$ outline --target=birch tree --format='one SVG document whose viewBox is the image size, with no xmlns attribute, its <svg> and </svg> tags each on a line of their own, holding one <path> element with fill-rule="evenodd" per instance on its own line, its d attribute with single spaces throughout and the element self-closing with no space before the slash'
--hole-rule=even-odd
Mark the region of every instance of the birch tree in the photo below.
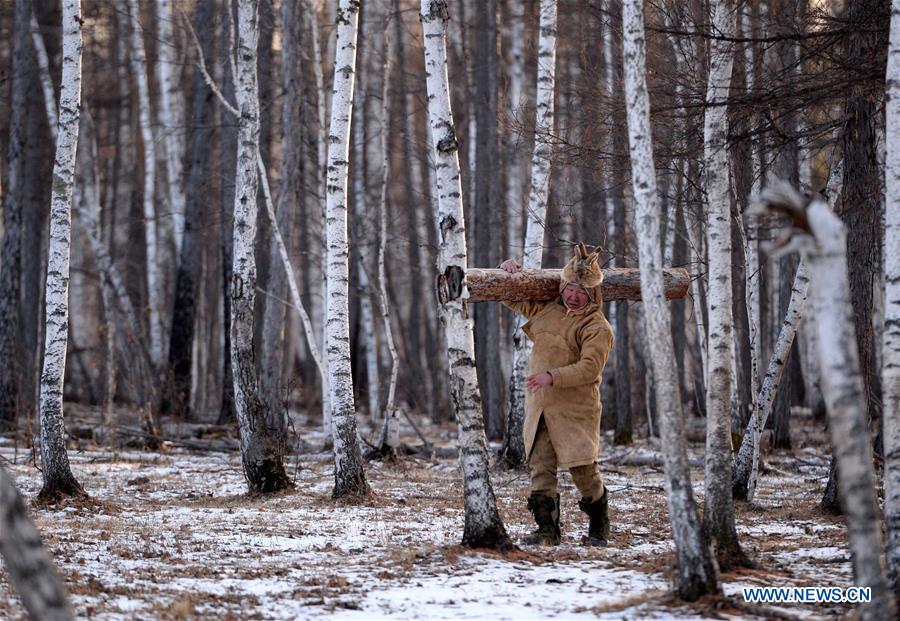
<svg viewBox="0 0 900 621">
<path fill-rule="evenodd" d="M 72 473 L 66 451 L 63 412 L 63 385 L 65 374 L 69 316 L 68 296 L 71 240 L 71 217 L 80 115 L 82 54 L 83 44 L 80 0 L 65 0 L 62 5 L 62 72 L 59 106 L 58 138 L 54 163 L 50 215 L 50 238 L 48 253 L 46 288 L 45 345 L 40 387 L 40 431 L 43 486 L 39 494 L 39 499 L 54 502 L 65 496 L 85 497 L 86 494 Z"/>
<path fill-rule="evenodd" d="M 646 60 L 643 0 L 623 0 L 623 17 L 625 86 L 632 171 L 632 184 L 636 209 L 635 227 L 639 245 L 641 285 L 644 302 L 644 332 L 659 337 L 647 340 L 658 406 L 660 410 L 659 422 L 666 477 L 666 488 L 676 554 L 675 592 L 680 598 L 691 601 L 705 594 L 719 592 L 717 569 L 705 540 L 691 486 L 689 465 L 687 460 L 682 407 L 671 335 L 671 318 L 663 295 L 660 236 L 660 209 L 653 158 L 648 96 L 646 82 Z"/>
<path fill-rule="evenodd" d="M 260 124 L 257 73 L 258 0 L 238 0 L 238 36 L 236 92 L 240 114 L 234 209 L 232 279 L 231 288 L 231 358 L 234 375 L 235 407 L 239 424 L 242 461 L 244 474 L 251 492 L 272 492 L 292 486 L 283 468 L 285 422 L 279 410 L 272 412 L 260 397 L 253 340 L 254 332 L 254 307 L 256 288 L 255 240 L 257 227 L 257 209 L 259 142 Z"/>
<path fill-rule="evenodd" d="M 733 349 L 731 198 L 727 145 L 727 99 L 730 88 L 733 60 L 732 45 L 724 39 L 733 36 L 735 29 L 735 12 L 728 9 L 726 0 L 713 0 L 710 4 L 713 29 L 717 37 L 710 42 L 710 63 L 704 124 L 704 146 L 705 188 L 708 205 L 708 294 L 709 314 L 705 483 L 704 528 L 715 548 L 720 569 L 727 570 L 736 565 L 746 565 L 748 561 L 741 550 L 735 527 L 731 480 L 732 461 L 731 427 L 731 410 Z"/>
<path fill-rule="evenodd" d="M 159 268 L 159 243 L 156 225 L 157 221 L 155 206 L 155 170 L 156 164 L 155 143 L 152 131 L 152 120 L 147 72 L 147 66 L 140 19 L 140 10 L 138 0 L 123 0 L 125 14 L 130 16 L 130 44 L 129 53 L 133 77 L 136 84 L 139 115 L 139 123 L 143 156 L 143 180 L 142 199 L 146 248 L 147 307 L 149 312 L 149 327 L 152 359 L 155 366 L 159 366 L 163 356 L 161 307 L 162 303 Z"/>
<path fill-rule="evenodd" d="M 542 264 L 544 232 L 550 183 L 551 163 L 551 151 L 550 138 L 554 128 L 554 103 L 556 58 L 557 0 L 541 0 L 537 61 L 535 139 L 531 162 L 531 179 L 526 216 L 526 230 L 524 244 L 523 270 L 540 269 Z M 514 345 L 512 367 L 509 383 L 509 409 L 506 439 L 503 454 L 504 462 L 510 467 L 519 467 L 524 463 L 526 456 L 524 451 L 523 426 L 525 415 L 525 401 L 524 380 L 532 349 L 532 341 L 524 336 L 521 328 L 525 321 L 524 317 L 517 315 L 513 341 Z"/>
<path fill-rule="evenodd" d="M 884 474 L 886 535 L 887 539 L 886 556 L 889 573 L 895 593 L 900 592 L 900 141 L 900 55 L 900 0 L 893 0 L 890 30 L 890 42 L 886 80 L 886 136 L 885 187 L 886 227 L 884 248 L 885 266 L 885 320 L 882 367 L 882 379 L 884 406 L 884 438 L 885 470 Z"/>
<path fill-rule="evenodd" d="M 74 618 L 63 582 L 55 568 L 23 500 L 16 487 L 12 477 L 5 468 L 0 467 L 0 531 L 3 535 L 0 539 L 0 549 L 11 583 L 32 620 L 66 621 Z"/>
<path fill-rule="evenodd" d="M 184 144 L 182 128 L 184 123 L 184 107 L 180 98 L 181 92 L 178 73 L 179 61 L 173 32 L 174 16 L 172 4 L 174 0 L 156 0 L 159 56 L 156 66 L 158 74 L 161 104 L 160 109 L 161 123 L 164 133 L 163 145 L 164 149 L 168 184 L 168 200 L 173 224 L 176 256 L 181 252 L 185 223 L 185 195 L 182 185 L 182 155 L 184 151 Z"/>
<path fill-rule="evenodd" d="M 871 602 L 861 606 L 861 618 L 867 620 L 891 619 L 896 617 L 895 602 L 888 586 L 881 558 L 883 547 L 876 492 L 872 450 L 866 417 L 866 397 L 856 344 L 855 329 L 850 301 L 849 275 L 846 251 L 847 235 L 844 225 L 821 198 L 816 196 L 808 203 L 789 185 L 780 182 L 763 191 L 759 206 L 770 211 L 785 212 L 791 217 L 795 233 L 785 250 L 798 249 L 810 273 L 810 297 L 818 338 L 818 353 L 822 374 L 822 387 L 828 413 L 830 437 L 837 466 L 838 488 L 844 513 L 855 584 L 871 588 Z"/>
<path fill-rule="evenodd" d="M 358 442 L 351 363 L 349 317 L 349 290 L 347 220 L 347 186 L 350 128 L 352 114 L 359 4 L 357 0 L 340 0 L 336 20 L 337 30 L 331 115 L 329 127 L 326 200 L 327 274 L 326 319 L 326 335 L 335 469 L 334 497 L 361 496 L 369 492 Z"/>
<path fill-rule="evenodd" d="M 391 314 L 389 304 L 386 262 L 388 191 L 391 169 L 389 125 L 391 116 L 391 102 L 389 88 L 391 81 L 390 67 L 395 55 L 394 39 L 386 19 L 384 31 L 382 83 L 380 124 L 381 128 L 380 143 L 382 162 L 379 208 L 379 228 L 377 249 L 379 294 L 378 298 L 385 335 L 392 363 L 386 403 L 383 414 L 384 419 L 380 450 L 384 454 L 394 456 L 399 443 L 399 422 L 395 400 L 399 368 L 399 358 L 391 321 Z M 387 19 L 400 19 L 395 13 L 396 5 L 393 1 L 386 4 L 390 11 Z"/>
<path fill-rule="evenodd" d="M 732 473 L 732 491 L 735 498 L 753 501 L 758 477 L 760 433 L 765 426 L 772 409 L 775 398 L 798 327 L 803 316 L 808 290 L 809 278 L 805 264 L 801 262 L 795 275 L 790 302 L 759 391 L 754 396 L 751 414 Z"/>
<path fill-rule="evenodd" d="M 509 6 L 510 29 L 508 51 L 508 89 L 505 113 L 507 121 L 506 176 L 507 246 L 507 257 L 513 256 L 519 239 L 522 234 L 522 207 L 526 170 L 521 138 L 518 132 L 513 131 L 513 125 L 521 108 L 525 77 L 524 45 L 525 41 L 525 8 L 523 0 L 513 0 Z M 510 411 L 512 411 L 512 392 L 510 392 Z M 507 435 L 510 429 L 508 425 Z"/>
<path fill-rule="evenodd" d="M 445 328 L 451 375 L 451 393 L 457 420 L 460 468 L 463 479 L 465 511 L 465 523 L 462 543 L 467 546 L 506 549 L 513 547 L 499 515 L 490 478 L 485 432 L 475 365 L 473 327 L 465 309 L 467 293 L 464 278 L 467 256 L 457 138 L 451 110 L 447 64 L 446 39 L 449 11 L 446 0 L 422 0 L 420 16 L 423 32 L 429 122 L 431 133 L 438 205 L 437 222 L 440 233 L 437 263 L 441 321 Z"/>
</svg>

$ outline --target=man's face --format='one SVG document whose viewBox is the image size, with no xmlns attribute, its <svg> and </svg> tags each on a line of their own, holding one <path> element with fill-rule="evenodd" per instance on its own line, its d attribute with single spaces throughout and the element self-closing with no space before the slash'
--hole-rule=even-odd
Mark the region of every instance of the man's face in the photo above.
<svg viewBox="0 0 900 621">
<path fill-rule="evenodd" d="M 580 285 L 572 284 L 567 284 L 562 293 L 562 297 L 563 301 L 567 307 L 572 310 L 577 310 L 587 305 L 590 299 L 587 293 Z"/>
</svg>

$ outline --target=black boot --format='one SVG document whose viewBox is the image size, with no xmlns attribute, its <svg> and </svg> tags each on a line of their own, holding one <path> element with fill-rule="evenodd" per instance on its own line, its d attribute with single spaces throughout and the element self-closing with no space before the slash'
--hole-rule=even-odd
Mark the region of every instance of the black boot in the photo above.
<svg viewBox="0 0 900 621">
<path fill-rule="evenodd" d="M 600 546 L 604 547 L 608 545 L 610 526 L 608 514 L 607 490 L 604 487 L 604 493 L 599 499 L 589 504 L 583 497 L 579 502 L 579 508 L 589 516 L 589 528 L 588 535 L 583 538 L 583 544 L 589 546 Z"/>
<path fill-rule="evenodd" d="M 528 509 L 533 515 L 538 527 L 536 531 L 522 540 L 525 545 L 558 545 L 561 539 L 560 528 L 559 494 L 554 499 L 537 492 L 533 492 L 528 499 Z"/>
</svg>

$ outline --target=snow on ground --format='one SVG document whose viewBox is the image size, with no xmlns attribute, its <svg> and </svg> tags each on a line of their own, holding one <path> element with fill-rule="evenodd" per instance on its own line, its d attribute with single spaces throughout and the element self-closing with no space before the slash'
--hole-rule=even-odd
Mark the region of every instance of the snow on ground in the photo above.
<svg viewBox="0 0 900 621">
<path fill-rule="evenodd" d="M 525 547 L 508 557 L 459 547 L 463 521 L 461 489 L 454 460 L 410 457 L 395 465 L 369 462 L 366 473 L 376 494 L 359 506 L 331 500 L 333 468 L 329 453 L 292 454 L 288 464 L 297 489 L 271 497 L 247 497 L 237 454 L 164 447 L 162 451 L 104 450 L 90 445 L 70 454 L 74 472 L 95 502 L 87 505 L 32 509 L 33 515 L 67 583 L 78 617 L 103 620 L 216 618 L 223 619 L 622 619 L 768 618 L 774 610 L 739 605 L 744 586 L 851 586 L 851 572 L 842 523 L 816 509 L 825 457 L 807 447 L 796 452 L 772 455 L 754 506 L 738 505 L 739 532 L 745 549 L 760 567 L 724 575 L 725 598 L 708 598 L 694 604 L 678 603 L 668 593 L 672 554 L 661 467 L 616 465 L 617 458 L 635 450 L 607 446 L 603 468 L 611 494 L 612 540 L 609 549 L 588 549 L 579 544 L 588 522 L 577 508 L 577 493 L 567 474 L 561 475 L 564 541 L 558 548 Z M 529 483 L 523 473 L 497 472 L 493 479 L 503 520 L 516 540 L 534 528 L 525 506 Z M 40 487 L 40 473 L 27 461 L 28 453 L 5 445 L 0 451 L 26 497 L 34 499 Z M 783 606 L 778 610 L 802 619 L 834 618 L 852 611 L 849 607 L 819 605 Z M 0 573 L 0 618 L 24 619 L 22 608 Z M 694 486 L 699 498 L 703 488 L 700 469 L 695 469 Z M 653 447 L 643 441 L 637 450 L 652 455 Z"/>
</svg>

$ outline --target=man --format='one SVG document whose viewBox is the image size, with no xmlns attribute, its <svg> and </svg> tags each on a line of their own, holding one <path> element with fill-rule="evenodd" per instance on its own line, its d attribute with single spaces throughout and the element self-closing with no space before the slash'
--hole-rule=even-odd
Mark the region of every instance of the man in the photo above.
<svg viewBox="0 0 900 621">
<path fill-rule="evenodd" d="M 521 328 L 534 344 L 526 386 L 526 414 L 523 433 L 531 480 L 531 492 L 527 504 L 538 526 L 537 532 L 524 540 L 525 544 L 557 545 L 560 541 L 560 509 L 557 488 L 557 467 L 568 468 L 582 496 L 578 507 L 589 516 L 589 532 L 582 542 L 591 546 L 607 546 L 609 534 L 607 493 L 601 478 L 598 464 L 601 408 L 600 391 L 601 375 L 614 341 L 612 329 L 602 311 L 601 285 L 604 278 L 598 262 L 600 249 L 588 253 L 583 244 L 579 244 L 576 254 L 563 270 L 559 298 L 551 302 L 503 302 L 506 306 L 524 315 L 529 320 Z M 510 273 L 517 273 L 522 267 L 511 259 L 501 264 L 501 268 Z"/>
</svg>

